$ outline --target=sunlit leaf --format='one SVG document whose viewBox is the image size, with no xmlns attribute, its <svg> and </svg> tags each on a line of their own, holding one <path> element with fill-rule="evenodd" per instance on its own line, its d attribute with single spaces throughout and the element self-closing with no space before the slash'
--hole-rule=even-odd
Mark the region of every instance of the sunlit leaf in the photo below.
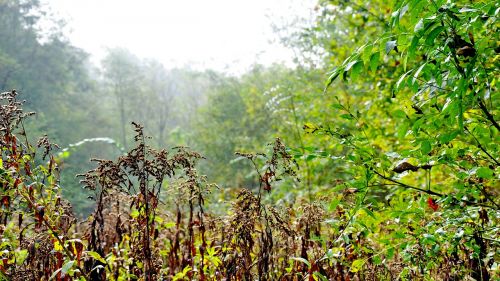
<svg viewBox="0 0 500 281">
<path fill-rule="evenodd" d="M 351 265 L 350 271 L 354 273 L 359 272 L 357 271 L 361 270 L 365 263 L 365 260 L 363 259 L 356 259 Z"/>
<path fill-rule="evenodd" d="M 433 45 L 434 43 L 435 38 L 444 30 L 444 27 L 442 26 L 438 26 L 432 30 L 427 36 L 425 40 L 425 44 L 428 45 Z"/>
<path fill-rule="evenodd" d="M 105 259 L 100 256 L 99 253 L 92 251 L 88 251 L 84 252 L 86 253 L 93 258 L 104 264 L 106 264 L 106 263 Z"/>
<path fill-rule="evenodd" d="M 480 167 L 480 168 L 476 170 L 476 175 L 480 178 L 486 179 L 490 179 L 493 178 L 493 170 L 490 169 L 486 167 Z"/>
<path fill-rule="evenodd" d="M 297 261 L 298 261 L 305 264 L 309 267 L 311 266 L 310 262 L 305 259 L 301 257 L 291 257 L 290 259 Z"/>
<path fill-rule="evenodd" d="M 392 41 L 387 41 L 385 46 L 385 50 L 386 54 L 389 54 L 389 52 L 395 49 L 397 44 L 395 40 L 390 40 Z"/>
</svg>

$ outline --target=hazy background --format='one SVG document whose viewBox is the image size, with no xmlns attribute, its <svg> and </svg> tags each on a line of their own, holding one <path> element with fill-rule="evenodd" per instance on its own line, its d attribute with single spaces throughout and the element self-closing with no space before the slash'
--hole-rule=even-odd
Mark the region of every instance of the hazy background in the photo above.
<svg viewBox="0 0 500 281">
<path fill-rule="evenodd" d="M 7 0 L 0 2 L 0 89 L 4 90 L 17 89 L 26 101 L 25 108 L 38 113 L 26 124 L 29 138 L 34 142 L 45 134 L 61 146 L 57 158 L 62 169 L 61 184 L 64 196 L 71 201 L 77 213 L 86 214 L 92 210 L 93 204 L 75 176 L 92 168 L 91 158 L 115 158 L 134 146 L 131 121 L 144 124 L 151 146 L 169 148 L 181 145 L 188 146 L 207 157 L 198 167 L 210 180 L 229 190 L 235 187 L 259 185 L 248 163 L 234 160 L 236 151 L 251 152 L 263 151 L 275 137 L 282 137 L 292 146 L 304 146 L 304 136 L 300 133 L 306 116 L 314 109 L 312 102 L 324 102 L 322 94 L 325 69 L 320 67 L 322 58 L 318 40 L 309 36 L 310 27 L 317 21 L 318 10 L 314 1 L 234 1 L 226 0 L 204 1 L 120 1 L 75 0 L 69 1 Z"/>
<path fill-rule="evenodd" d="M 137 1 L 103 0 L 49 0 L 43 4 L 50 7 L 54 14 L 68 22 L 65 32 L 72 44 L 90 53 L 94 62 L 98 63 L 106 55 L 106 47 L 125 47 L 138 56 L 155 58 L 168 67 L 189 67 L 197 69 L 212 69 L 220 71 L 226 70 L 231 72 L 242 73 L 255 63 L 266 65 L 276 62 L 283 62 L 290 66 L 293 58 L 292 51 L 282 45 L 273 27 L 282 26 L 297 18 L 304 19 L 311 19 L 315 1 L 307 0 L 300 1 L 274 0 L 237 1 L 231 0 L 160 1 L 156 0 Z"/>
</svg>

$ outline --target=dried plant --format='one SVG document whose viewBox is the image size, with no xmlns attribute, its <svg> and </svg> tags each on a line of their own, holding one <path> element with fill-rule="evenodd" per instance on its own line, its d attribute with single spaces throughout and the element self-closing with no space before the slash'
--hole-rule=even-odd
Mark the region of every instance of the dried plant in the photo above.
<svg viewBox="0 0 500 281">
<path fill-rule="evenodd" d="M 417 264 L 422 264 L 431 250 L 429 245 L 410 228 L 406 234 L 415 243 L 391 250 L 373 242 L 374 234 L 369 234 L 364 225 L 354 227 L 352 218 L 359 214 L 359 202 L 365 200 L 366 192 L 347 188 L 334 193 L 344 204 L 326 205 L 328 194 L 319 195 L 317 202 L 300 199 L 288 207 L 273 203 L 272 193 L 280 190 L 286 179 L 300 186 L 297 174 L 298 166 L 281 140 L 277 139 L 269 146 L 269 153 L 236 153 L 253 165 L 259 188 L 241 188 L 230 201 L 231 207 L 226 214 L 219 216 L 211 212 L 211 191 L 231 193 L 224 189 L 216 189 L 195 169 L 203 156 L 184 147 L 158 150 L 149 147 L 142 126 L 134 123 L 135 147 L 115 160 L 92 159 L 97 164 L 95 168 L 80 176 L 82 184 L 92 193 L 91 197 L 96 203 L 94 212 L 86 221 L 77 223 L 69 204 L 60 197 L 58 160 L 51 153 L 57 147 L 45 136 L 33 147 L 28 142 L 23 127 L 23 119 L 32 114 L 23 112 L 15 91 L 0 94 L 0 140 L 2 157 L 0 164 L 0 255 L 0 280 L 165 280 L 396 280 L 403 270 L 408 278 L 420 280 L 424 274 L 416 267 L 411 267 L 405 259 L 409 257 Z M 465 268 L 477 275 L 478 257 L 463 245 L 457 244 L 441 255 L 442 262 L 431 275 L 443 280 L 458 280 L 466 277 Z M 469 234 L 481 254 L 493 241 L 483 239 L 479 230 Z M 480 209 L 478 217 L 485 222 L 491 218 Z M 372 216 L 370 207 L 362 210 L 368 218 Z M 391 256 L 390 260 L 382 262 L 382 258 Z M 483 276 L 490 276 L 486 268 Z M 381 236 L 389 230 L 381 230 Z M 350 211 L 348 205 L 355 205 Z"/>
</svg>

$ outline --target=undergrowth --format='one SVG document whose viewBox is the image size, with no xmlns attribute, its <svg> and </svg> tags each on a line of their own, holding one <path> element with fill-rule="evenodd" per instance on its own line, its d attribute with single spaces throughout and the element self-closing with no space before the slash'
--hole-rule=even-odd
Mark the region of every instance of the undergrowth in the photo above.
<svg viewBox="0 0 500 281">
<path fill-rule="evenodd" d="M 53 150 L 56 146 L 45 136 L 34 146 L 29 143 L 22 121 L 33 113 L 24 113 L 14 90 L 0 95 L 1 193 L 0 228 L 0 280 L 404 280 L 463 280 L 472 276 L 477 280 L 500 278 L 494 267 L 494 258 L 486 254 L 497 251 L 498 241 L 485 239 L 481 231 L 456 235 L 451 239 L 433 237 L 434 244 L 408 221 L 404 227 L 386 219 L 381 206 L 361 207 L 370 190 L 335 189 L 313 201 L 300 198 L 290 205 L 275 204 L 273 197 L 263 198 L 278 188 L 280 180 L 290 180 L 301 186 L 297 173 L 298 166 L 280 139 L 273 142 L 269 153 L 237 153 L 252 165 L 260 183 L 257 189 L 241 188 L 231 200 L 232 205 L 225 215 L 218 216 L 210 212 L 211 192 L 225 192 L 197 173 L 196 167 L 202 156 L 182 146 L 167 150 L 156 150 L 148 146 L 142 127 L 134 123 L 136 147 L 115 160 L 94 159 L 96 168 L 80 176 L 84 187 L 91 191 L 97 206 L 92 215 L 84 221 L 77 221 L 68 202 L 60 196 L 58 159 L 54 157 Z M 478 217 L 483 228 L 495 227 L 499 219 L 481 208 Z M 422 226 L 431 221 L 441 222 L 431 203 L 419 219 Z M 384 237 L 399 230 L 402 239 L 393 243 Z M 324 196 L 336 196 L 343 204 L 329 205 Z M 373 174 L 367 169 L 366 182 Z"/>
</svg>

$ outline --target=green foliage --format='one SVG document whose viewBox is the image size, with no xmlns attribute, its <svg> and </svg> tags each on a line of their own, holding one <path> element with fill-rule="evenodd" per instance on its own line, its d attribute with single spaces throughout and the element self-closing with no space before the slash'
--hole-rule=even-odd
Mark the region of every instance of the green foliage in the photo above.
<svg viewBox="0 0 500 281">
<path fill-rule="evenodd" d="M 55 277 L 59 280 L 67 275 L 72 276 L 77 269 L 81 272 L 80 261 L 81 249 L 74 252 L 68 250 L 71 243 L 76 241 L 69 239 L 68 232 L 74 222 L 69 203 L 61 199 L 57 177 L 57 164 L 50 152 L 53 146 L 46 137 L 39 140 L 38 145 L 38 150 L 27 141 L 23 126 L 23 121 L 29 114 L 23 112 L 21 107 L 22 103 L 16 100 L 17 93 L 13 91 L 0 94 L 0 142 L 1 146 L 0 177 L 1 190 L 0 233 L 2 240 L 0 246 L 2 262 L 0 268 L 1 272 L 14 280 L 22 279 L 41 280 Z M 38 154 L 46 162 L 38 165 L 35 160 Z"/>
<path fill-rule="evenodd" d="M 377 240 L 386 247 L 402 243 L 398 248 L 403 251 L 403 260 L 417 265 L 417 269 L 430 274 L 444 265 L 448 254 L 469 256 L 469 267 L 454 268 L 454 276 L 463 276 L 469 272 L 477 280 L 489 280 L 492 260 L 485 257 L 498 255 L 498 236 L 497 229 L 499 206 L 497 201 L 499 180 L 495 175 L 499 172 L 498 152 L 499 126 L 494 116 L 498 115 L 498 92 L 495 86 L 498 76 L 498 41 L 496 37 L 499 27 L 491 23 L 496 21 L 499 5 L 493 1 L 467 4 L 438 1 L 401 1 L 396 4 L 384 36 L 370 41 L 347 57 L 343 63 L 333 70 L 326 84 L 328 89 L 339 77 L 353 85 L 353 93 L 334 92 L 337 96 L 355 95 L 357 105 L 370 104 L 366 107 L 349 105 L 347 97 L 340 98 L 339 114 L 347 110 L 347 122 L 352 122 L 359 130 L 346 138 L 333 134 L 331 128 L 321 130 L 337 138 L 344 147 L 346 164 L 353 170 L 352 179 L 345 185 L 369 190 L 371 195 L 363 205 L 376 209 L 375 216 L 394 223 L 394 231 L 389 223 L 384 229 L 393 237 L 391 241 Z M 355 64 L 370 57 L 370 68 L 354 69 Z M 383 49 L 384 63 L 371 61 L 372 56 L 380 56 Z M 359 71 L 372 72 L 374 76 L 359 77 Z M 406 233 L 397 230 L 396 225 L 406 225 Z M 374 241 L 382 230 L 371 230 Z M 365 186 L 357 185 L 361 176 L 366 178 Z M 365 228 L 366 222 L 352 221 Z M 364 92 L 364 96 L 356 96 L 356 92 Z M 374 88 L 370 82 L 382 86 Z M 380 204 L 383 197 L 388 204 Z M 471 221 L 471 216 L 482 219 Z M 457 247 L 460 241 L 466 247 Z M 407 277 L 417 273 L 413 270 Z M 460 236 L 452 235 L 459 232 Z"/>
</svg>

